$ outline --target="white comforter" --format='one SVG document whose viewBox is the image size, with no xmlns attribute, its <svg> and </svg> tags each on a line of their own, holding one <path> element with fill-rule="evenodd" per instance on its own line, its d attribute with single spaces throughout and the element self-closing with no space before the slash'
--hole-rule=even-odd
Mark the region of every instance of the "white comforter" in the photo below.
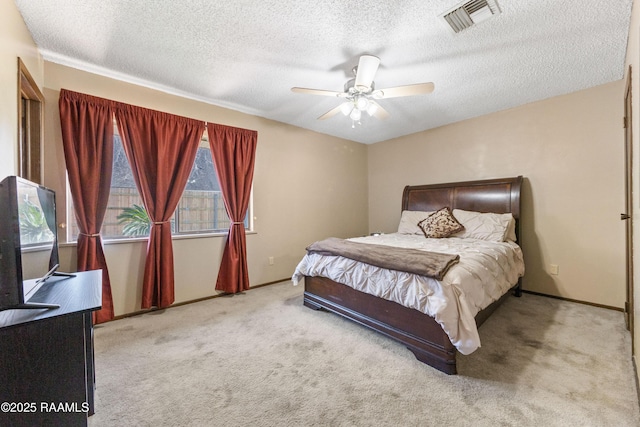
<svg viewBox="0 0 640 427">
<path fill-rule="evenodd" d="M 514 242 L 494 242 L 482 240 L 459 238 L 427 239 L 423 236 L 393 233 L 384 235 L 349 239 L 356 242 L 371 243 L 460 255 L 460 262 L 450 268 L 442 281 L 409 273 L 386 269 L 362 263 L 342 257 L 307 254 L 298 265 L 292 277 L 295 286 L 306 276 L 323 276 L 363 292 L 377 296 L 423 312 L 434 318 L 448 335 L 454 346 L 463 354 L 469 354 L 481 346 L 474 318 L 477 313 L 499 298 L 511 288 L 524 273 L 524 263 L 520 247 Z"/>
</svg>

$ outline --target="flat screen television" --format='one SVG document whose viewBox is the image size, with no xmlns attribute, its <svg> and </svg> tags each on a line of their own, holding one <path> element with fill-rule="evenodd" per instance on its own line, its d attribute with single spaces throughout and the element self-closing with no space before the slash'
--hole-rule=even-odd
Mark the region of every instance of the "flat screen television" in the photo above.
<svg viewBox="0 0 640 427">
<path fill-rule="evenodd" d="M 56 273 L 59 263 L 55 195 L 54 191 L 38 184 L 15 176 L 9 176 L 0 182 L 0 310 L 19 309 L 57 308 L 57 305 L 33 303 L 28 301 L 43 282 Z"/>
</svg>

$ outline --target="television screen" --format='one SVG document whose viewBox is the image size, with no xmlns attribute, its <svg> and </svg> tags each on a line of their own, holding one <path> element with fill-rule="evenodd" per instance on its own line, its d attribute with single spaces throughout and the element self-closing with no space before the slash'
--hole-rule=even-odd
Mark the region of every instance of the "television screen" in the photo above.
<svg viewBox="0 0 640 427">
<path fill-rule="evenodd" d="M 25 303 L 37 289 L 41 279 L 57 268 L 59 262 L 58 251 L 55 193 L 51 190 L 32 182 L 12 176 L 5 178 L 0 184 L 0 309 Z"/>
<path fill-rule="evenodd" d="M 58 265 L 55 201 L 55 196 L 54 192 L 44 187 L 19 179 L 16 186 L 16 193 L 18 213 L 23 281 L 42 278 L 53 268 Z M 28 293 L 27 288 L 24 293 Z"/>
</svg>

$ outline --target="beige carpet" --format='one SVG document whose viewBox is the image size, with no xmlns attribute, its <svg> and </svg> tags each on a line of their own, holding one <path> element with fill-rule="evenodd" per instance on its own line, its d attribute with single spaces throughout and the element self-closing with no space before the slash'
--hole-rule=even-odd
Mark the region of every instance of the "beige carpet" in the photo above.
<svg viewBox="0 0 640 427">
<path fill-rule="evenodd" d="M 89 426 L 522 426 L 640 426 L 640 414 L 630 358 L 630 338 L 620 312 L 526 294 L 521 298 L 510 298 L 480 329 L 482 348 L 471 355 L 459 357 L 459 376 L 447 376 L 417 361 L 409 350 L 389 339 L 330 313 L 310 310 L 302 305 L 302 288 L 285 282 L 248 291 L 240 295 L 220 298 L 111 322 L 95 329 L 96 388 L 96 414 L 89 418 Z"/>
</svg>

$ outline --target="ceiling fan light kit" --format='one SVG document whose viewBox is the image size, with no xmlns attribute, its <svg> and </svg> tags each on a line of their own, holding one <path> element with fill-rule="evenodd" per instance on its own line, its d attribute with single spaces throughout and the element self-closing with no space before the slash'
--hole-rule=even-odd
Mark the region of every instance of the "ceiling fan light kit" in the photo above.
<svg viewBox="0 0 640 427">
<path fill-rule="evenodd" d="M 341 103 L 340 109 L 343 114 L 343 115 L 347 116 L 350 115 L 350 114 L 354 108 L 354 107 L 353 103 L 347 101 L 342 104 Z"/>
<path fill-rule="evenodd" d="M 362 55 L 357 66 L 353 68 L 355 78 L 351 79 L 345 83 L 343 92 L 295 87 L 291 88 L 292 92 L 344 98 L 345 100 L 342 104 L 322 115 L 317 119 L 325 120 L 340 112 L 352 119 L 352 129 L 356 123 L 360 124 L 362 112 L 366 112 L 370 116 L 385 120 L 389 115 L 387 111 L 378 104 L 375 100 L 431 93 L 434 89 L 434 83 L 421 83 L 376 90 L 374 79 L 380 63 L 380 59 L 372 55 Z"/>
<path fill-rule="evenodd" d="M 366 112 L 370 116 L 374 116 L 378 109 L 379 105 L 375 102 L 362 95 L 357 95 L 351 100 L 347 100 L 340 106 L 340 110 L 345 116 L 349 116 L 352 120 L 352 128 L 355 127 L 356 122 L 361 125 L 360 120 L 362 116 L 362 112 Z"/>
</svg>

